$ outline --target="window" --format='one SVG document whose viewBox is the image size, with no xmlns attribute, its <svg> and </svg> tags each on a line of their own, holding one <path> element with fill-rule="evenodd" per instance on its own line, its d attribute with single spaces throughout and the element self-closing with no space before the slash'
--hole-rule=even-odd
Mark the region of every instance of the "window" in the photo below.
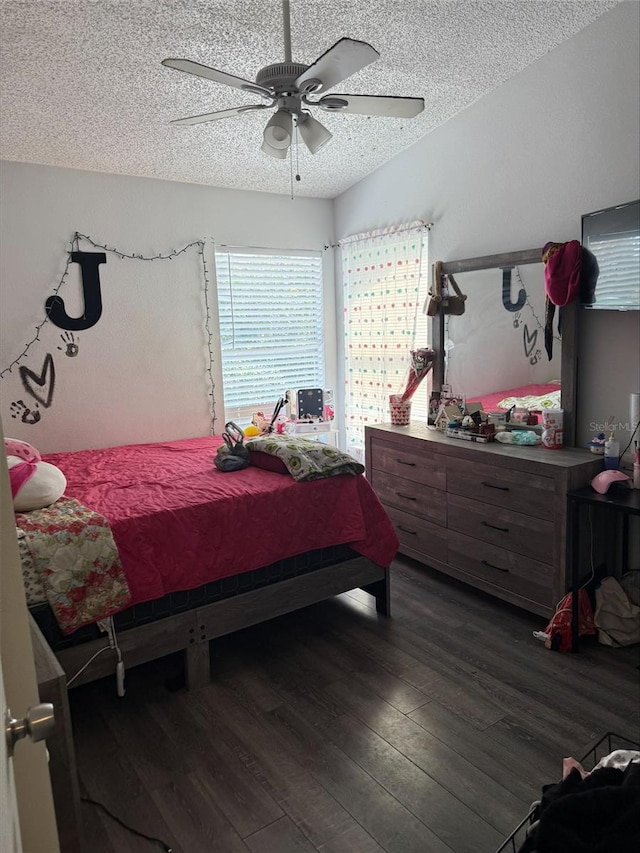
<svg viewBox="0 0 640 853">
<path fill-rule="evenodd" d="M 346 451 L 364 462 L 364 427 L 369 424 L 389 421 L 389 395 L 403 392 L 409 376 L 410 354 L 412 349 L 429 345 L 429 319 L 422 310 L 427 288 L 427 244 L 428 232 L 419 222 L 393 230 L 362 235 L 341 241 L 343 282 L 345 290 L 345 402 Z M 429 380 L 424 380 L 412 400 L 412 419 L 427 418 Z"/>
<path fill-rule="evenodd" d="M 582 216 L 582 245 L 594 254 L 598 268 L 594 294 L 580 294 L 587 307 L 599 309 L 640 310 L 640 200 L 588 214 Z M 583 272 L 586 259 L 582 257 Z"/>
<path fill-rule="evenodd" d="M 308 388 L 325 388 L 322 259 L 320 252 L 270 252 L 245 249 L 224 250 L 218 249 L 215 256 L 224 389 L 225 421 L 250 422 L 253 412 L 260 411 L 269 416 L 278 400 L 287 389 Z"/>
</svg>

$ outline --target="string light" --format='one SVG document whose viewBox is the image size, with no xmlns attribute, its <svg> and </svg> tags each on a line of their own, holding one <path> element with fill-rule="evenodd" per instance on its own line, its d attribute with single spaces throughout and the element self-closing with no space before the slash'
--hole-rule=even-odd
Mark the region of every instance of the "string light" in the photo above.
<svg viewBox="0 0 640 853">
<path fill-rule="evenodd" d="M 25 344 L 22 352 L 4 369 L 0 373 L 0 380 L 6 375 L 12 373 L 13 367 L 19 364 L 27 355 L 32 345 L 40 339 L 40 331 L 49 319 L 48 314 L 45 313 L 44 319 L 40 323 L 35 326 L 35 334 L 33 338 Z M 60 280 L 53 290 L 53 296 L 57 296 L 67 277 L 69 271 L 69 267 L 72 262 L 71 257 L 71 251 L 73 251 L 73 243 L 78 237 L 77 232 L 69 243 L 70 248 L 64 270 Z"/>
<path fill-rule="evenodd" d="M 209 300 L 210 278 L 204 250 L 205 244 L 203 240 L 192 241 L 179 249 L 175 249 L 168 253 L 145 256 L 141 254 L 123 252 L 115 248 L 95 241 L 89 236 L 76 232 L 69 242 L 69 250 L 65 268 L 59 282 L 53 289 L 53 296 L 57 296 L 67 278 L 72 260 L 71 253 L 74 249 L 75 243 L 75 251 L 79 251 L 79 241 L 84 240 L 94 247 L 116 255 L 121 259 L 141 260 L 143 261 L 170 260 L 183 254 L 193 247 L 198 247 L 202 265 L 204 282 L 205 326 L 209 358 L 206 369 L 206 373 L 211 390 L 208 395 L 210 399 L 211 435 L 215 434 L 216 411 L 215 400 L 215 384 L 213 374 L 214 355 L 213 350 L 213 336 L 211 326 L 211 316 Z M 35 326 L 35 336 L 25 344 L 22 352 L 5 368 L 0 373 L 0 379 L 11 373 L 13 368 L 26 358 L 32 345 L 40 340 L 40 332 L 42 328 L 49 320 L 49 315 L 45 313 L 44 319 Z"/>
<path fill-rule="evenodd" d="M 204 249 L 204 243 L 201 243 L 200 253 L 203 267 L 203 272 L 205 285 L 204 290 L 205 312 L 205 327 L 207 334 L 207 340 L 209 359 L 207 369 L 208 376 L 211 389 L 209 393 L 210 398 L 211 426 L 211 435 L 215 435 L 215 383 L 213 375 L 213 367 L 214 359 L 212 342 L 213 338 L 211 327 L 211 315 L 209 301 L 209 286 L 210 282 Z"/>
</svg>

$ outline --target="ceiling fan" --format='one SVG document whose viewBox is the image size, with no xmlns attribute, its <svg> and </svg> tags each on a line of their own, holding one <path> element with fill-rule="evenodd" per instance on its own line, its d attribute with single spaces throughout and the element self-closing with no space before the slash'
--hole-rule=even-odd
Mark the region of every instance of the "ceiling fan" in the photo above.
<svg viewBox="0 0 640 853">
<path fill-rule="evenodd" d="M 330 112 L 341 112 L 372 116 L 413 118 L 424 109 L 424 98 L 411 97 L 339 94 L 324 95 L 318 100 L 311 100 L 308 96 L 319 94 L 333 87 L 379 58 L 380 54 L 368 43 L 343 37 L 309 66 L 291 61 L 291 45 L 289 0 L 283 0 L 283 14 L 285 61 L 269 65 L 259 70 L 253 82 L 187 59 L 168 58 L 161 61 L 164 66 L 222 83 L 262 97 L 267 103 L 240 106 L 172 121 L 173 125 L 192 125 L 235 116 L 250 111 L 276 108 L 263 133 L 262 151 L 276 158 L 285 159 L 292 140 L 293 128 L 297 128 L 306 146 L 312 154 L 317 153 L 332 137 L 331 132 L 311 115 L 309 108 L 317 108 Z"/>
</svg>

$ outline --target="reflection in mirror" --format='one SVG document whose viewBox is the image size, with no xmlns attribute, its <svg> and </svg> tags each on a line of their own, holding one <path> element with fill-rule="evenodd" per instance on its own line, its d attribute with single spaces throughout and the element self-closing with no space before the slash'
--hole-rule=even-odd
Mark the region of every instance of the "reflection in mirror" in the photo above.
<svg viewBox="0 0 640 853">
<path fill-rule="evenodd" d="M 551 360 L 545 348 L 545 304 L 544 267 L 542 263 L 533 263 L 504 269 L 494 268 L 455 273 L 454 278 L 462 292 L 467 296 L 465 313 L 459 316 L 445 315 L 444 382 L 455 392 L 465 394 L 467 401 L 482 400 L 485 411 L 496 411 L 501 400 L 529 396 L 545 396 L 555 391 L 551 399 L 555 407 L 560 407 L 561 347 L 557 312 L 554 323 Z"/>
</svg>

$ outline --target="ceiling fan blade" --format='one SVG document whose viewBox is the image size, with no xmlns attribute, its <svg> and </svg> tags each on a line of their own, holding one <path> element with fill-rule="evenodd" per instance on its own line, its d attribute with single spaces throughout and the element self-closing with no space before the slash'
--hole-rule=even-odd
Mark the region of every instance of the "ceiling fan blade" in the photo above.
<svg viewBox="0 0 640 853">
<path fill-rule="evenodd" d="M 260 105 L 246 105 L 210 113 L 174 120 L 169 124 L 182 126 L 193 125 L 220 119 L 236 116 L 248 111 L 268 109 L 269 105 L 258 104 Z"/>
<path fill-rule="evenodd" d="M 201 77 L 260 95 L 271 100 L 273 96 L 269 90 L 260 86 L 253 82 L 201 64 L 187 59 L 168 58 L 161 61 L 164 66 Z"/>
<path fill-rule="evenodd" d="M 318 106 L 328 111 L 350 113 L 371 116 L 382 116 L 406 118 L 414 117 L 424 110 L 424 99 L 417 97 L 380 96 L 368 95 L 332 94 L 315 102 L 305 101 L 312 106 Z"/>
<path fill-rule="evenodd" d="M 311 92 L 324 91 L 344 80 L 374 61 L 380 57 L 379 52 L 368 43 L 347 38 L 343 38 L 330 48 L 296 79 L 296 85 L 301 92 Z"/>
</svg>

